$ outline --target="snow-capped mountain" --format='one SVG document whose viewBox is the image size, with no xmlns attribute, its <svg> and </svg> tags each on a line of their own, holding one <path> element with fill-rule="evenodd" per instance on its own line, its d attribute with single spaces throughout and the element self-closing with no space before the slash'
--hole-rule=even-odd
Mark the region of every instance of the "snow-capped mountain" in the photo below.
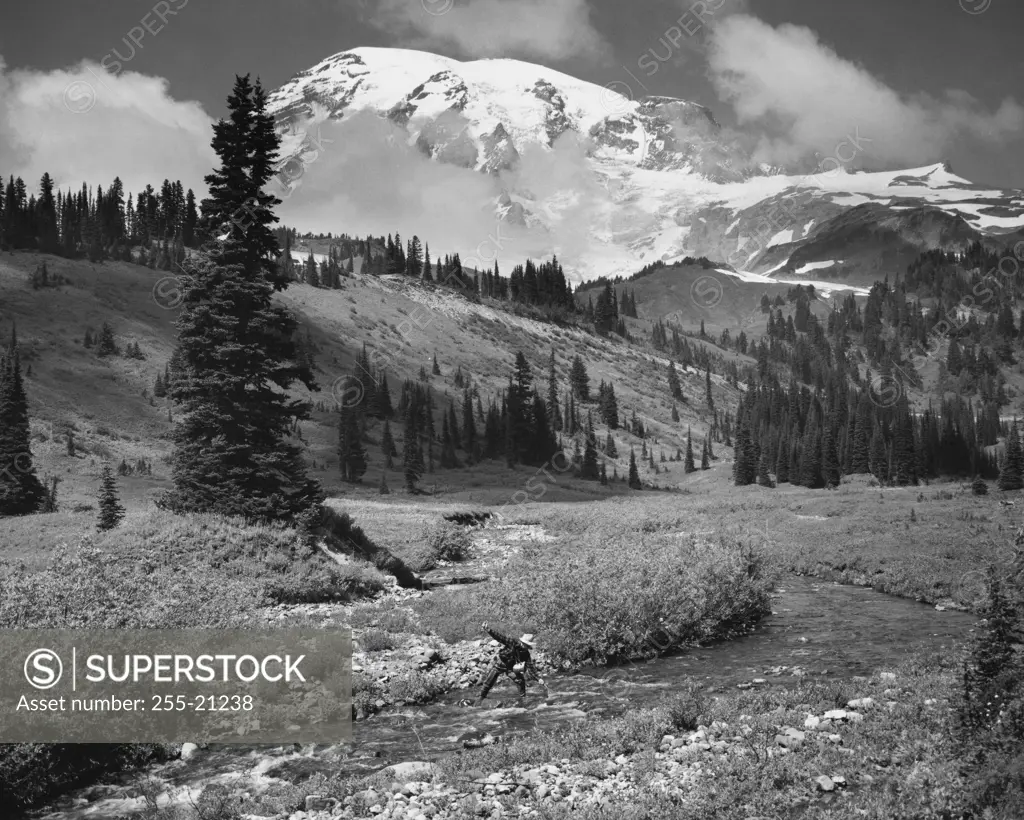
<svg viewBox="0 0 1024 820">
<path fill-rule="evenodd" d="M 977 238 L 1004 245 L 1024 229 L 1024 193 L 976 186 L 941 163 L 911 170 L 848 173 L 835 161 L 824 160 L 818 173 L 793 173 L 751 164 L 703 105 L 662 96 L 631 100 L 614 91 L 541 66 L 506 58 L 463 62 L 424 52 L 398 49 L 360 48 L 337 54 L 299 74 L 271 95 L 269 104 L 281 130 L 283 159 L 295 163 L 309 148 L 312 125 L 370 111 L 405 131 L 408 142 L 435 161 L 495 177 L 494 208 L 501 219 L 547 236 L 550 252 L 559 252 L 566 270 L 577 279 L 630 273 L 647 263 L 690 255 L 726 260 L 736 270 L 773 275 L 862 278 L 929 247 L 959 248 Z M 586 168 L 587 181 L 571 175 L 562 189 L 537 195 L 516 176 L 527 151 L 555 151 L 567 142 Z M 560 224 L 569 209 L 578 208 L 585 198 L 588 242 L 571 257 L 561 252 Z M 844 156 L 871 149 L 867 138 L 864 145 L 846 146 Z"/>
</svg>

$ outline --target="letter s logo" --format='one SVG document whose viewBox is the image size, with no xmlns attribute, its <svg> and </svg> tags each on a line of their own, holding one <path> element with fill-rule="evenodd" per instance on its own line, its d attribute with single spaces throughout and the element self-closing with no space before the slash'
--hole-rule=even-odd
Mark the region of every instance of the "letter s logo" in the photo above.
<svg viewBox="0 0 1024 820">
<path fill-rule="evenodd" d="M 56 685 L 61 679 L 63 672 L 63 665 L 58 655 L 52 650 L 43 648 L 35 650 L 27 656 L 24 666 L 24 673 L 27 680 L 34 688 L 42 690 L 49 689 Z"/>
</svg>

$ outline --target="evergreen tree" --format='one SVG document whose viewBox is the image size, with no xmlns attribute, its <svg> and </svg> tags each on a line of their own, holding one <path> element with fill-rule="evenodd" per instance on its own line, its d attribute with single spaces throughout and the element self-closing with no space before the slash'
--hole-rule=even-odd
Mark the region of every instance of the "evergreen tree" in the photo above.
<svg viewBox="0 0 1024 820">
<path fill-rule="evenodd" d="M 768 464 L 767 453 L 763 447 L 762 452 L 758 462 L 757 475 L 757 484 L 763 487 L 774 488 L 775 484 L 772 480 L 768 470 Z"/>
<path fill-rule="evenodd" d="M 615 440 L 610 431 L 609 430 L 606 437 L 604 453 L 609 458 L 617 458 L 618 454 Z"/>
<path fill-rule="evenodd" d="M 597 457 L 596 439 L 593 428 L 592 416 L 588 412 L 588 422 L 585 440 L 585 449 L 583 455 L 581 470 L 580 474 L 582 478 L 589 480 L 597 480 L 600 476 L 599 467 Z"/>
<path fill-rule="evenodd" d="M 406 488 L 408 492 L 412 493 L 416 491 L 416 485 L 423 475 L 423 461 L 419 443 L 416 413 L 411 403 L 406 414 L 403 441 L 403 470 Z"/>
<path fill-rule="evenodd" d="M 385 419 L 382 432 L 381 445 L 384 458 L 385 467 L 389 469 L 394 468 L 393 459 L 397 454 L 391 430 L 389 421 Z"/>
<path fill-rule="evenodd" d="M 432 369 L 432 374 L 436 376 L 441 376 L 441 371 L 437 359 L 436 352 L 433 356 Z"/>
<path fill-rule="evenodd" d="M 673 404 L 671 412 L 671 418 L 673 422 L 680 422 L 680 417 L 677 408 L 675 404 Z"/>
<path fill-rule="evenodd" d="M 872 434 L 869 454 L 870 468 L 871 472 L 879 482 L 886 482 L 888 479 L 888 462 L 885 441 L 880 426 L 875 424 Z"/>
<path fill-rule="evenodd" d="M 57 496 L 57 487 L 60 481 L 58 477 L 46 475 L 42 483 L 44 487 L 45 495 L 39 511 L 42 513 L 54 513 L 59 511 L 59 506 Z"/>
<path fill-rule="evenodd" d="M 894 464 L 894 481 L 899 486 L 916 485 L 918 482 L 916 464 L 916 447 L 913 421 L 906 399 L 902 396 L 896 407 L 892 447 L 892 456 Z"/>
<path fill-rule="evenodd" d="M 1019 650 L 1024 642 L 1022 602 L 1019 596 L 1019 582 L 1011 578 L 1004 581 L 994 567 L 989 567 L 987 582 L 987 602 L 984 613 L 983 628 L 975 639 L 963 676 L 963 702 L 960 713 L 969 730 L 989 729 L 994 723 L 1005 721 L 1008 729 L 1015 725 L 1020 730 L 1019 715 L 1013 715 L 1012 703 L 1019 698 L 1022 665 Z M 1004 590 L 1004 582 L 1009 588 Z"/>
<path fill-rule="evenodd" d="M 1024 458 L 1019 437 L 1016 418 L 1013 419 L 1007 439 L 1002 467 L 999 474 L 997 487 L 1003 491 L 1018 490 L 1024 488 Z"/>
<path fill-rule="evenodd" d="M 801 467 L 800 484 L 805 487 L 818 490 L 826 485 L 822 473 L 821 444 L 821 435 L 817 423 L 816 415 L 809 419 L 801 445 Z"/>
<path fill-rule="evenodd" d="M 273 177 L 279 143 L 273 116 L 266 111 L 267 97 L 259 81 L 252 85 L 247 77 L 238 77 L 228 101 L 229 117 L 215 124 L 212 145 L 221 166 L 205 178 L 211 195 L 202 204 L 203 224 L 213 227 L 219 241 L 208 245 L 206 260 L 189 265 L 178 322 L 178 345 L 186 376 L 174 380 L 171 396 L 182 411 L 173 435 L 172 473 L 175 487 L 161 502 L 176 511 L 208 511 L 260 520 L 290 519 L 322 501 L 324 493 L 316 481 L 307 476 L 300 448 L 286 440 L 299 421 L 309 417 L 310 403 L 290 397 L 287 389 L 298 380 L 311 390 L 318 389 L 311 372 L 296 361 L 296 319 L 272 297 L 289 285 L 278 264 L 279 246 L 271 225 L 278 220 L 271 209 L 281 201 L 264 191 Z"/>
<path fill-rule="evenodd" d="M 821 468 L 822 476 L 826 486 L 839 487 L 841 479 L 841 475 L 835 437 L 831 423 L 826 423 L 822 438 Z"/>
<path fill-rule="evenodd" d="M 692 436 L 688 427 L 687 438 L 687 444 L 684 465 L 684 472 L 688 474 L 696 471 L 696 469 L 692 444 Z"/>
<path fill-rule="evenodd" d="M 478 436 L 473 409 L 472 394 L 471 390 L 467 388 L 464 392 L 462 406 L 462 448 L 471 460 L 475 458 L 477 453 L 477 436 Z"/>
<path fill-rule="evenodd" d="M 756 482 L 757 459 L 759 454 L 756 453 L 751 431 L 749 428 L 747 412 L 741 407 L 738 413 L 734 453 L 733 477 L 736 486 L 745 486 Z"/>
<path fill-rule="evenodd" d="M 378 489 L 379 495 L 385 495 L 390 494 L 390 490 L 387 483 L 386 478 L 386 474 L 382 471 L 380 483 Z"/>
<path fill-rule="evenodd" d="M 988 486 L 984 479 L 978 474 L 973 481 L 971 487 L 973 495 L 980 496 L 987 495 L 988 491 Z"/>
<path fill-rule="evenodd" d="M 635 453 L 631 448 L 630 455 L 628 481 L 628 485 L 631 489 L 638 490 L 642 488 L 638 472 Z"/>
<path fill-rule="evenodd" d="M 366 454 L 361 438 L 357 414 L 354 410 L 342 403 L 339 410 L 338 421 L 338 445 L 339 467 L 342 480 L 351 483 L 359 483 L 367 468 Z"/>
<path fill-rule="evenodd" d="M 16 333 L 12 328 L 11 339 L 5 355 L 0 356 L 0 516 L 23 515 L 38 511 L 45 502 L 46 490 L 38 478 L 33 463 L 30 445 L 30 430 L 27 401 L 20 368 L 20 356 Z"/>
<path fill-rule="evenodd" d="M 850 474 L 862 474 L 870 472 L 870 455 L 872 424 L 872 406 L 867 390 L 861 392 L 858 400 L 855 418 L 851 458 L 849 469 Z"/>
<path fill-rule="evenodd" d="M 102 473 L 101 485 L 98 500 L 99 512 L 98 529 L 103 531 L 112 529 L 118 525 L 125 515 L 125 508 L 119 503 L 119 499 L 116 480 L 109 464 L 105 464 Z"/>
<path fill-rule="evenodd" d="M 777 449 L 777 456 L 775 470 L 777 484 L 788 483 L 790 479 L 789 465 L 790 451 L 789 439 L 785 430 L 781 430 L 779 437 L 779 443 Z"/>
<path fill-rule="evenodd" d="M 556 371 L 556 361 L 554 349 L 552 349 L 549 356 L 548 380 L 547 410 L 550 418 L 553 430 L 557 432 L 562 430 L 563 425 L 557 396 L 558 390 Z"/>
<path fill-rule="evenodd" d="M 712 386 L 710 368 L 706 368 L 706 401 L 707 407 L 710 411 L 714 411 L 714 406 L 715 408 L 712 392 Z"/>
<path fill-rule="evenodd" d="M 668 380 L 669 392 L 674 399 L 679 400 L 683 397 L 679 378 L 674 366 L 674 362 L 670 359 L 668 363 Z M 672 410 L 675 411 L 674 405 Z"/>
<path fill-rule="evenodd" d="M 585 365 L 578 354 L 574 356 L 570 369 L 569 380 L 573 395 L 578 402 L 589 402 L 590 398 L 589 389 L 589 379 Z"/>
<path fill-rule="evenodd" d="M 429 244 L 426 244 L 425 246 L 423 263 L 421 277 L 425 282 L 429 282 L 433 281 L 432 272 L 432 268 L 429 249 Z"/>
<path fill-rule="evenodd" d="M 706 470 L 710 469 L 710 460 L 708 446 L 708 437 L 703 440 L 701 463 L 700 468 L 702 470 Z"/>
<path fill-rule="evenodd" d="M 112 328 L 108 322 L 104 321 L 98 337 L 97 346 L 97 356 L 104 357 L 119 353 L 115 340 Z"/>
</svg>

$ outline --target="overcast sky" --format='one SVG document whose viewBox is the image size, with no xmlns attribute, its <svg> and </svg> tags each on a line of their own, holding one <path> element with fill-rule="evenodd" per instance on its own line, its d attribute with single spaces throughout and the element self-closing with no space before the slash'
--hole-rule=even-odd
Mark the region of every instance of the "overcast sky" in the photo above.
<svg viewBox="0 0 1024 820">
<path fill-rule="evenodd" d="M 136 180 L 179 177 L 194 187 L 211 165 L 209 122 L 224 113 L 224 101 L 236 73 L 253 73 L 271 89 L 333 53 L 360 46 L 416 47 L 459 59 L 504 56 L 533 61 L 633 95 L 662 94 L 694 100 L 710 107 L 720 122 L 757 134 L 767 155 L 782 159 L 808 149 L 824 152 L 854 129 L 871 140 L 871 163 L 904 167 L 948 158 L 957 174 L 991 186 L 1024 188 L 1024 47 L 1024 3 L 1019 0 L 704 0 L 364 0 L 90 0 L 32 0 L 0 3 L 0 174 L 20 173 L 31 179 L 46 167 L 67 185 L 76 176 L 103 182 L 119 172 L 130 190 Z M 121 67 L 117 76 L 95 77 L 96 64 Z M 89 99 L 85 82 L 97 87 L 97 100 Z"/>
</svg>

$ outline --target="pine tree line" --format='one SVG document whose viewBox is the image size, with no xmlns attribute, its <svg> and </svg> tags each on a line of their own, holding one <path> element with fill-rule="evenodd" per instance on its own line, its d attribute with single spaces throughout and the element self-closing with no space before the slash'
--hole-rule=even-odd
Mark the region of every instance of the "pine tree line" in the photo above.
<svg viewBox="0 0 1024 820">
<path fill-rule="evenodd" d="M 737 412 L 734 475 L 736 485 L 763 483 L 771 473 L 776 483 L 789 483 L 814 488 L 837 486 L 844 475 L 871 474 L 881 483 L 904 486 L 945 476 L 996 478 L 1000 467 L 985 449 L 983 432 L 984 414 L 963 398 L 949 399 L 918 414 L 913 414 L 904 395 L 889 406 L 867 389 L 860 389 L 837 377 L 822 391 L 812 391 L 806 386 L 798 387 L 794 379 L 787 388 L 774 379 L 767 380 L 746 393 Z M 1010 428 L 1007 461 L 1013 463 L 1014 426 Z"/>
<path fill-rule="evenodd" d="M 157 248 L 151 267 L 171 268 L 160 264 L 162 254 L 174 255 L 177 248 L 196 248 L 202 238 L 195 195 L 191 189 L 185 192 L 180 181 L 164 181 L 158 194 L 150 184 L 135 197 L 125 193 L 123 184 L 118 177 L 106 188 L 84 184 L 80 190 L 55 191 L 55 183 L 47 172 L 40 179 L 38 195 L 29 193 L 22 178 L 10 177 L 0 201 L 0 249 L 34 249 L 71 258 L 86 257 L 97 263 L 108 257 L 132 262 L 131 247 Z M 151 264 L 148 254 L 141 264 Z"/>
</svg>

